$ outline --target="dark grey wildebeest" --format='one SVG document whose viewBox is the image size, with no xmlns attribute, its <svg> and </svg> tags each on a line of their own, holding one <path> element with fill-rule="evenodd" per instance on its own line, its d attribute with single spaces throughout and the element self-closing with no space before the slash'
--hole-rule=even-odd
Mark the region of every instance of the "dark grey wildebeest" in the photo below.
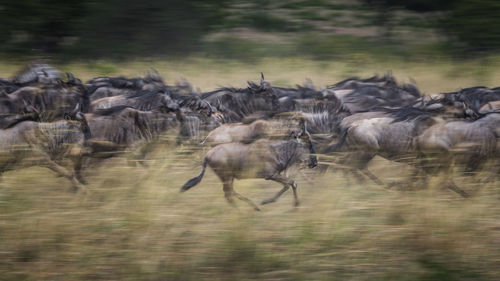
<svg viewBox="0 0 500 281">
<path fill-rule="evenodd" d="M 380 78 L 376 76 L 366 79 L 350 78 L 329 87 L 324 93 L 327 96 L 334 95 L 343 102 L 345 107 L 352 113 L 363 112 L 374 109 L 378 107 L 385 106 L 396 107 L 409 105 L 421 97 L 421 93 L 415 85 L 411 84 L 398 85 L 395 78 L 392 75 L 388 74 Z"/>
<path fill-rule="evenodd" d="M 54 84 L 60 82 L 62 78 L 60 71 L 53 67 L 49 65 L 41 63 L 35 63 L 27 66 L 23 69 L 18 72 L 11 80 L 14 83 L 20 86 L 24 86 L 36 84 Z"/>
<path fill-rule="evenodd" d="M 164 88 L 150 91 L 149 90 L 139 91 L 133 94 L 127 95 L 119 95 L 101 98 L 93 101 L 90 105 L 90 112 L 94 112 L 97 110 L 111 108 L 117 106 L 128 106 L 140 110 L 147 111 L 151 110 L 174 111 L 179 108 L 179 104 L 171 98 L 168 92 Z"/>
<path fill-rule="evenodd" d="M 288 140 L 280 141 L 274 141 L 266 139 L 258 140 L 250 144 L 246 144 L 237 142 L 221 144 L 211 149 L 204 158 L 202 170 L 199 175 L 189 180 L 181 189 L 182 193 L 200 182 L 204 174 L 207 165 L 209 165 L 223 183 L 223 189 L 225 197 L 230 204 L 234 204 L 233 196 L 251 205 L 256 210 L 260 210 L 251 200 L 235 192 L 233 188 L 233 179 L 262 178 L 268 180 L 272 180 L 283 184 L 283 188 L 274 196 L 261 202 L 264 204 L 275 202 L 281 195 L 291 187 L 295 198 L 295 207 L 299 204 L 297 193 L 297 186 L 295 182 L 287 176 L 287 170 L 293 166 L 302 163 L 308 159 L 308 165 L 311 169 L 317 165 L 317 161 L 314 148 L 309 135 L 306 130 L 296 135 L 294 132 Z"/>
<path fill-rule="evenodd" d="M 262 74 L 260 84 L 258 85 L 252 82 L 248 82 L 248 87 L 244 89 L 228 88 L 224 88 L 214 91 L 206 93 L 202 93 L 200 97 L 209 103 L 219 111 L 222 115 L 225 123 L 241 122 L 245 117 L 255 113 L 261 112 L 278 111 L 279 107 L 278 96 L 268 82 L 265 81 Z"/>
<path fill-rule="evenodd" d="M 146 91 L 161 89 L 165 87 L 162 77 L 155 71 L 151 71 L 147 76 L 134 78 L 116 77 L 99 77 L 92 79 L 85 84 L 91 100 L 93 101 L 101 98 L 114 96 L 117 95 L 128 95 L 136 93 L 143 90 L 148 90 Z"/>
</svg>

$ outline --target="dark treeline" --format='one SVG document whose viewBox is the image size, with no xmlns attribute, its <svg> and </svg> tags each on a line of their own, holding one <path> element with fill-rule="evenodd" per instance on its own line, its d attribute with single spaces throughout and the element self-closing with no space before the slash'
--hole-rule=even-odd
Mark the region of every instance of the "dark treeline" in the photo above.
<svg viewBox="0 0 500 281">
<path fill-rule="evenodd" d="M 273 20 L 268 15 L 281 13 L 268 1 L 220 0 L 158 0 L 136 1 L 131 0 L 75 1 L 49 0 L 4 0 L 0 7 L 0 24 L 3 29 L 0 35 L 0 52 L 20 54 L 66 54 L 70 57 L 122 57 L 126 55 L 148 56 L 152 55 L 185 54 L 191 51 L 203 51 L 203 36 L 211 32 L 220 30 L 231 26 L 226 20 L 232 16 L 232 7 L 249 7 L 237 24 L 253 27 L 257 26 L 265 30 L 286 30 L 291 33 L 299 30 L 291 28 L 290 22 Z M 493 0 L 413 0 L 409 1 L 391 0 L 361 0 L 356 2 L 367 10 L 376 12 L 378 20 L 374 23 L 391 33 L 391 11 L 405 9 L 424 15 L 434 12 L 431 16 L 424 16 L 432 23 L 434 28 L 440 31 L 455 50 L 481 52 L 498 50 L 500 46 L 500 38 L 497 32 L 500 28 L 500 2 Z M 301 0 L 292 2 L 296 5 L 315 5 L 320 9 L 327 7 L 334 10 L 336 5 L 324 0 L 311 1 Z M 245 16 L 257 19 L 253 23 L 244 20 Z M 270 28 L 262 28 L 262 25 L 270 25 Z"/>
<path fill-rule="evenodd" d="M 120 55 L 130 53 L 142 55 L 156 53 L 187 51 L 195 47 L 197 40 L 222 18 L 222 14 L 227 0 L 193 0 L 189 1 L 175 0 L 158 0 L 136 1 L 131 0 L 77 1 L 53 0 L 29 0 L 23 1 L 7 0 L 0 4 L 0 23 L 3 28 L 0 38 L 2 42 L 1 50 L 5 52 L 26 53 L 32 52 L 51 53 L 69 52 L 74 55 L 99 56 Z"/>
</svg>

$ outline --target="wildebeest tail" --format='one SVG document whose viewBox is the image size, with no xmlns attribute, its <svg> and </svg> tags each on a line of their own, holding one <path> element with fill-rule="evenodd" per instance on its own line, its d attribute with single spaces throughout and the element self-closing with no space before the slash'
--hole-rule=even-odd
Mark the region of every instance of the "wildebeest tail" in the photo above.
<svg viewBox="0 0 500 281">
<path fill-rule="evenodd" d="M 342 130 L 338 140 L 337 143 L 334 144 L 330 146 L 326 149 L 326 152 L 336 152 L 340 151 L 346 140 L 348 133 L 348 128 L 346 128 Z"/>
<path fill-rule="evenodd" d="M 201 180 L 204 174 L 206 168 L 207 162 L 207 160 L 208 159 L 204 158 L 202 166 L 202 169 L 199 175 L 189 180 L 182 186 L 181 191 L 181 192 L 185 192 L 186 191 L 192 187 L 198 184 Z"/>
</svg>

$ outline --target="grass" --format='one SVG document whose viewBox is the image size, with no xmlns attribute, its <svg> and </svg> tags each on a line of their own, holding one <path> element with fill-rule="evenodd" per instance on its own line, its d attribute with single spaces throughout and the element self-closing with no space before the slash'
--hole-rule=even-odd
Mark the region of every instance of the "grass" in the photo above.
<svg viewBox="0 0 500 281">
<path fill-rule="evenodd" d="M 106 164 L 107 169 L 93 170 L 89 177 L 92 194 L 85 196 L 66 193 L 64 180 L 54 178 L 41 168 L 32 168 L 6 174 L 1 193 L 2 209 L 0 239 L 0 274 L 4 280 L 278 280 L 492 280 L 500 273 L 494 263 L 499 254 L 497 250 L 498 218 L 497 189 L 490 186 L 469 200 L 464 200 L 446 191 L 434 189 L 410 193 L 384 192 L 371 185 L 347 184 L 341 175 L 332 173 L 317 177 L 311 185 L 298 176 L 302 205 L 295 211 L 292 207 L 292 195 L 287 193 L 277 203 L 265 206 L 261 212 L 255 212 L 244 203 L 238 201 L 239 209 L 233 209 L 224 200 L 220 183 L 210 170 L 200 185 L 181 195 L 177 189 L 199 169 L 192 159 L 178 154 L 173 146 L 158 148 L 148 169 L 131 167 L 116 159 Z M 279 190 L 279 185 L 259 180 L 248 180 L 236 182 L 236 189 L 256 201 L 270 196 Z M 24 208 L 16 208 L 17 204 L 29 204 Z"/>
<path fill-rule="evenodd" d="M 181 147 L 165 144 L 158 146 L 150 155 L 149 168 L 128 166 L 123 158 L 111 159 L 86 172 L 91 193 L 87 196 L 68 193 L 69 183 L 43 168 L 29 168 L 5 173 L 0 184 L 0 280 L 496 280 L 500 273 L 499 260 L 500 208 L 498 202 L 498 182 L 482 187 L 472 198 L 465 200 L 437 186 L 417 192 L 388 192 L 368 183 L 349 182 L 339 173 L 331 171 L 323 175 L 308 173 L 313 178 L 311 184 L 301 175 L 297 175 L 301 205 L 297 210 L 292 207 L 292 193 L 287 193 L 276 203 L 264 206 L 261 212 L 255 212 L 243 202 L 237 202 L 239 209 L 234 209 L 225 202 L 221 184 L 209 168 L 201 183 L 188 192 L 180 194 L 179 187 L 199 171 L 202 153 L 186 154 L 187 146 Z M 300 58 L 264 58 L 251 64 L 239 61 L 198 58 L 165 61 L 148 59 L 118 63 L 105 61 L 68 63 L 59 65 L 63 70 L 73 72 L 84 79 L 107 74 L 132 76 L 141 75 L 150 67 L 157 69 L 170 84 L 176 78 L 185 77 L 197 87 L 207 91 L 222 85 L 244 86 L 246 80 L 258 80 L 261 70 L 273 84 L 285 86 L 303 82 L 306 77 L 323 86 L 353 75 L 366 76 L 391 70 L 401 80 L 416 79 L 420 88 L 429 93 L 449 90 L 480 84 L 495 87 L 498 68 L 493 58 L 483 70 L 484 61 L 459 61 L 409 62 L 395 59 L 382 62 L 354 54 L 350 59 L 317 61 Z M 278 184 L 259 180 L 236 181 L 235 189 L 256 202 L 271 196 L 281 188 Z M 386 180 L 400 177 L 406 172 L 404 168 L 378 159 L 369 168 Z M 19 68 L 21 64 L 1 64 L 0 77 L 7 77 Z M 466 190 L 475 189 L 472 180 L 458 180 Z"/>
<path fill-rule="evenodd" d="M 221 86 L 245 87 L 248 80 L 259 81 L 261 71 L 272 84 L 282 86 L 292 86 L 303 83 L 306 78 L 310 78 L 319 87 L 323 87 L 352 76 L 367 77 L 377 73 L 383 74 L 390 70 L 400 82 L 407 82 L 411 79 L 415 80 L 419 88 L 426 93 L 447 92 L 476 85 L 482 85 L 490 87 L 498 87 L 498 81 L 494 78 L 499 76 L 500 58 L 493 57 L 474 60 L 455 60 L 445 57 L 437 57 L 432 60 L 425 59 L 408 60 L 404 58 L 392 57 L 374 57 L 362 52 L 354 52 L 337 58 L 318 60 L 301 57 L 271 57 L 255 58 L 250 61 L 234 60 L 223 58 L 207 58 L 197 57 L 173 59 L 168 60 L 151 58 L 120 62 L 102 60 L 96 61 L 80 61 L 55 64 L 63 71 L 70 71 L 85 81 L 99 75 L 122 75 L 130 77 L 142 76 L 151 68 L 158 70 L 168 84 L 172 84 L 178 79 L 185 78 L 202 91 L 209 91 Z M 22 62 L 12 63 L 8 61 L 4 64 L 0 64 L 0 77 L 9 77 L 24 66 Z"/>
</svg>

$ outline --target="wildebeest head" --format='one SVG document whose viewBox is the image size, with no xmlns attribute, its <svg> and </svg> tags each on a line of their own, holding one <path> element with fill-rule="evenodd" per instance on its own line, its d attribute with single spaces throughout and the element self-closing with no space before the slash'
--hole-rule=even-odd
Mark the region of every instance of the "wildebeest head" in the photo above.
<svg viewBox="0 0 500 281">
<path fill-rule="evenodd" d="M 316 154 L 312 140 L 312 138 L 307 129 L 305 121 L 301 118 L 300 125 L 301 128 L 299 132 L 292 131 L 291 136 L 293 138 L 300 143 L 306 145 L 307 148 L 309 153 L 309 159 L 308 168 L 312 168 L 316 167 L 318 163 L 317 159 Z"/>
<path fill-rule="evenodd" d="M 78 86 L 83 86 L 83 82 L 78 78 L 77 78 L 70 72 L 66 72 L 67 79 L 66 83 L 67 85 Z"/>
<path fill-rule="evenodd" d="M 178 111 L 180 107 L 178 103 L 174 100 L 167 94 L 164 94 L 161 99 L 162 105 L 161 109 L 165 111 L 166 112 L 174 112 Z"/>
<path fill-rule="evenodd" d="M 91 137 L 91 133 L 90 128 L 84 114 L 81 111 L 80 105 L 79 102 L 71 112 L 64 113 L 64 119 L 78 121 L 80 124 L 80 129 L 83 133 L 85 137 L 85 139 L 90 139 Z"/>
</svg>

